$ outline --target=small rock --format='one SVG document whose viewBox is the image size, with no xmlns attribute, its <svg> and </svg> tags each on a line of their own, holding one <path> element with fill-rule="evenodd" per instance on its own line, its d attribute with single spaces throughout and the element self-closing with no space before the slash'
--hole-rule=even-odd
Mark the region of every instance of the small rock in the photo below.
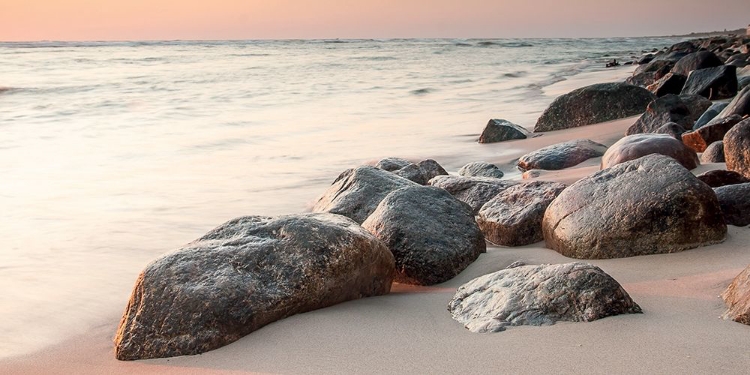
<svg viewBox="0 0 750 375">
<path fill-rule="evenodd" d="M 721 163 L 725 162 L 723 141 L 717 141 L 710 144 L 703 152 L 701 156 L 701 163 Z"/>
<path fill-rule="evenodd" d="M 439 163 L 432 159 L 426 159 L 421 161 L 417 164 L 420 168 L 424 177 L 425 181 L 429 182 L 433 178 L 440 175 L 448 175 L 447 171 L 442 167 Z"/>
<path fill-rule="evenodd" d="M 750 265 L 735 278 L 725 291 L 720 295 L 729 309 L 722 315 L 722 318 L 732 320 L 743 324 L 750 325 Z"/>
<path fill-rule="evenodd" d="M 741 183 L 739 184 L 733 184 L 715 188 L 714 189 L 725 219 L 727 224 L 741 227 L 750 225 L 750 183 Z"/>
<path fill-rule="evenodd" d="M 479 139 L 479 143 L 493 143 L 516 139 L 526 139 L 531 134 L 526 129 L 520 126 L 503 119 L 490 119 Z"/>
<path fill-rule="evenodd" d="M 502 178 L 504 174 L 496 165 L 484 162 L 473 162 L 465 165 L 460 169 L 459 168 L 458 175 L 466 177 L 481 177 L 498 178 Z"/>
<path fill-rule="evenodd" d="M 686 146 L 680 141 L 671 136 L 660 134 L 646 134 L 636 134 L 623 137 L 609 148 L 602 158 L 601 168 L 603 169 L 612 167 L 625 162 L 638 159 L 644 156 L 654 154 L 661 154 L 672 158 L 679 162 L 682 166 L 688 169 L 693 169 L 701 164 L 695 151 Z"/>
<path fill-rule="evenodd" d="M 517 165 L 520 170 L 524 171 L 532 169 L 553 170 L 558 170 L 574 166 L 592 158 L 602 156 L 608 147 L 587 139 L 577 139 L 548 146 L 525 155 L 520 158 Z"/>
<path fill-rule="evenodd" d="M 426 185 L 428 180 L 425 177 L 421 168 L 415 164 L 411 163 L 397 170 L 391 172 L 396 175 L 404 178 L 421 185 Z"/>
</svg>

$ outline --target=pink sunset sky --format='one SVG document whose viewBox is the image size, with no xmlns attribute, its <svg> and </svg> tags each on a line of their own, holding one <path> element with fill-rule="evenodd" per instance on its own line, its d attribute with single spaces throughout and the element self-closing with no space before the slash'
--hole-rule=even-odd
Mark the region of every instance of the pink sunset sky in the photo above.
<svg viewBox="0 0 750 375">
<path fill-rule="evenodd" d="M 328 38 L 495 37 L 592 37 L 663 35 L 740 28 L 750 24 L 750 0 L 477 0 L 182 0 L 0 0 L 0 41 L 72 40 L 166 40 Z"/>
</svg>

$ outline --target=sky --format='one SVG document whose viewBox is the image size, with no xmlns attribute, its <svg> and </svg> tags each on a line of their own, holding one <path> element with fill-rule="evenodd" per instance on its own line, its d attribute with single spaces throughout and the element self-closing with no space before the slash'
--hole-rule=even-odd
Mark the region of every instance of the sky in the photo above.
<svg viewBox="0 0 750 375">
<path fill-rule="evenodd" d="M 117 0 L 0 0 L 0 41 L 77 40 L 177 40 L 376 38 L 435 38 L 592 37 L 668 35 L 746 27 L 750 21 L 750 0 L 455 0 Z"/>
</svg>

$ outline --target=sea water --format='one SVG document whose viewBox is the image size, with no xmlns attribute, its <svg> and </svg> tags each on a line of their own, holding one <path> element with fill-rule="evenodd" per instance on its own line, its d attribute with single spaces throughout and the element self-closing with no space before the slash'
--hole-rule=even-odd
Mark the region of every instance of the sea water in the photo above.
<svg viewBox="0 0 750 375">
<path fill-rule="evenodd" d="M 431 157 L 453 172 L 466 162 L 499 159 L 512 145 L 477 145 L 477 138 L 489 118 L 503 118 L 530 128 L 543 109 L 555 98 L 543 89 L 579 74 L 604 70 L 604 63 L 614 58 L 625 62 L 647 50 L 673 44 L 674 39 L 654 38 L 613 39 L 453 40 L 312 40 L 181 42 L 0 43 L 0 274 L 0 358 L 32 352 L 101 325 L 116 325 L 139 271 L 153 259 L 192 240 L 225 221 L 241 215 L 279 215 L 306 211 L 342 170 L 392 155 L 417 160 Z"/>
</svg>

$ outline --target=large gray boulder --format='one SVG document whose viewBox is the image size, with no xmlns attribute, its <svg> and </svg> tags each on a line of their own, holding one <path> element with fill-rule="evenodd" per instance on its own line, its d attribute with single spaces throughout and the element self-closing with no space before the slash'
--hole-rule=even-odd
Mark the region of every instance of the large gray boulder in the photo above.
<svg viewBox="0 0 750 375">
<path fill-rule="evenodd" d="M 551 325 L 558 321 L 587 322 L 611 316 L 628 313 L 642 313 L 641 309 L 630 297 L 617 281 L 596 266 L 583 263 L 570 263 L 555 265 L 540 265 L 520 266 L 503 270 L 477 278 L 461 286 L 447 307 L 453 318 L 472 332 L 481 333 L 504 331 L 507 326 L 530 325 L 534 326 Z"/>
<path fill-rule="evenodd" d="M 507 180 L 501 180 L 496 178 L 478 177 L 448 176 L 438 176 L 429 181 L 429 185 L 441 188 L 447 191 L 456 198 L 461 201 L 468 204 L 472 209 L 473 214 L 477 214 L 483 205 L 498 194 L 511 186 L 518 184 L 520 182 Z"/>
<path fill-rule="evenodd" d="M 350 169 L 342 173 L 331 186 L 318 200 L 311 210 L 315 212 L 329 212 L 349 217 L 359 223 L 363 222 L 375 209 L 382 199 L 391 192 L 400 188 L 410 186 L 416 186 L 416 183 L 381 169 L 369 166 L 361 166 L 354 169 Z"/>
<path fill-rule="evenodd" d="M 703 126 L 694 131 L 683 133 L 681 137 L 682 141 L 684 144 L 697 152 L 704 152 L 709 145 L 717 141 L 721 141 L 727 132 L 743 119 L 736 115 L 732 115 L 719 121 L 713 121 L 709 124 Z"/>
<path fill-rule="evenodd" d="M 713 190 L 673 159 L 663 155 L 649 155 L 641 158 L 616 165 L 575 182 L 560 194 L 546 210 L 542 226 L 547 246 L 568 257 L 583 259 L 602 259 L 675 252 L 723 241 L 727 231 L 718 202 Z"/>
<path fill-rule="evenodd" d="M 492 143 L 518 139 L 525 139 L 529 137 L 530 132 L 520 126 L 503 119 L 491 119 L 486 126 L 479 138 L 479 143 Z"/>
<path fill-rule="evenodd" d="M 394 255 L 396 267 L 396 282 L 421 285 L 432 285 L 449 280 L 462 271 L 482 253 L 486 251 L 486 244 L 470 207 L 466 204 L 457 200 L 446 191 L 440 188 L 419 186 L 400 189 L 388 194 L 362 225 L 384 243 Z"/>
<path fill-rule="evenodd" d="M 390 289 L 394 273 L 394 258 L 383 243 L 347 217 L 330 214 L 304 214 L 273 218 L 254 216 L 237 218 L 218 227 L 199 239 L 154 261 L 139 276 L 115 337 L 115 354 L 120 361 L 199 354 L 228 344 L 272 322 L 297 314 L 364 297 L 386 294 Z"/>
<path fill-rule="evenodd" d="M 525 171 L 533 169 L 552 170 L 558 170 L 574 166 L 592 158 L 602 156 L 608 147 L 587 139 L 577 139 L 548 146 L 525 155 L 520 158 L 517 165 L 521 171 Z"/>
<path fill-rule="evenodd" d="M 691 72 L 687 79 L 683 88 L 681 94 L 685 94 L 700 95 L 712 100 L 731 98 L 737 94 L 738 84 L 736 73 L 736 67 L 729 65 L 723 65 L 717 67 L 702 69 Z"/>
<path fill-rule="evenodd" d="M 727 224 L 741 227 L 750 225 L 750 183 L 742 183 L 738 184 L 732 184 L 714 188 L 718 200 Z"/>
<path fill-rule="evenodd" d="M 692 71 L 702 69 L 721 66 L 723 63 L 715 54 L 709 51 L 699 51 L 690 54 L 680 59 L 671 70 L 672 73 L 678 74 L 686 76 Z"/>
<path fill-rule="evenodd" d="M 750 325 L 750 265 L 745 270 L 738 275 L 721 295 L 721 296 L 728 308 L 721 318 L 732 320 L 743 324 Z"/>
<path fill-rule="evenodd" d="M 668 156 L 676 160 L 684 167 L 688 169 L 693 169 L 700 165 L 700 162 L 696 152 L 685 145 L 680 141 L 671 136 L 662 134 L 634 134 L 622 138 L 608 149 L 602 158 L 601 167 L 603 169 L 608 168 L 632 160 L 638 159 L 646 155 L 657 154 Z"/>
<path fill-rule="evenodd" d="M 636 115 L 644 111 L 649 102 L 655 99 L 654 95 L 644 88 L 624 83 L 604 83 L 584 87 L 558 97 L 553 102 L 543 113 L 537 122 L 534 131 L 541 132 L 564 129 L 609 121 Z"/>
<path fill-rule="evenodd" d="M 672 73 L 668 73 L 668 74 L 656 81 L 652 84 L 647 86 L 647 89 L 653 93 L 658 97 L 664 96 L 668 94 L 679 94 L 686 81 L 686 76 L 678 74 Z"/>
<path fill-rule="evenodd" d="M 473 162 L 465 165 L 458 170 L 458 175 L 466 177 L 481 177 L 498 178 L 502 178 L 504 174 L 496 165 L 485 162 Z"/>
<path fill-rule="evenodd" d="M 548 205 L 566 188 L 565 184 L 555 182 L 536 181 L 528 183 L 524 183 L 513 186 L 501 192 L 492 199 L 483 205 L 478 214 L 476 220 L 486 239 L 495 244 L 505 246 L 521 246 L 541 241 L 543 237 L 541 226 L 544 213 Z"/>
<path fill-rule="evenodd" d="M 735 171 L 750 179 L 750 117 L 737 124 L 725 134 L 723 139 L 726 164 L 728 170 Z"/>
</svg>

